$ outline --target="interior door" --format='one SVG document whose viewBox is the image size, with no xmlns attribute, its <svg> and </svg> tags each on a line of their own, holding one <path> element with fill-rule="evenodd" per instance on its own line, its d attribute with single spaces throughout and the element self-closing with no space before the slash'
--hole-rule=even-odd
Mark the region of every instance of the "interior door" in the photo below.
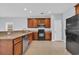
<svg viewBox="0 0 79 59">
<path fill-rule="evenodd" d="M 62 40 L 62 20 L 60 19 L 61 20 L 56 19 L 58 20 L 54 20 L 54 40 Z"/>
</svg>

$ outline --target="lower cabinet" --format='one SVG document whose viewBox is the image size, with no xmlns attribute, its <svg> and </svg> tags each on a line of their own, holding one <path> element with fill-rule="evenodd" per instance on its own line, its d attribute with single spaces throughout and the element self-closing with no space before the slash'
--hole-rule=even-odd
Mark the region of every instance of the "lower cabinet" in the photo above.
<svg viewBox="0 0 79 59">
<path fill-rule="evenodd" d="M 28 34 L 29 44 L 32 42 L 33 38 L 33 33 L 29 33 L 31 34 Z"/>
<path fill-rule="evenodd" d="M 51 41 L 51 32 L 45 32 L 45 40 L 50 41 Z"/>
<path fill-rule="evenodd" d="M 38 40 L 38 32 L 33 32 L 33 40 Z"/>
<path fill-rule="evenodd" d="M 18 43 L 14 45 L 14 55 L 18 55 L 22 54 L 22 49 L 23 51 L 22 46 L 22 42 L 18 42 Z"/>
<path fill-rule="evenodd" d="M 19 38 L 14 39 L 13 52 L 14 55 L 19 55 L 23 53 L 23 42 L 22 37 L 17 37 Z"/>
<path fill-rule="evenodd" d="M 22 54 L 23 48 L 22 47 L 23 43 L 22 42 L 22 38 L 20 37 L 13 39 L 8 39 L 0 40 L 0 55 L 18 55 Z"/>
</svg>

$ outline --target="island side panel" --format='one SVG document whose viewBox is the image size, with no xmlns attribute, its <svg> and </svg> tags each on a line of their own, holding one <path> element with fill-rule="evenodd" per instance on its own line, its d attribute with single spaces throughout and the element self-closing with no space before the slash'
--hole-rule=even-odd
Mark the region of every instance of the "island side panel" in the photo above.
<svg viewBox="0 0 79 59">
<path fill-rule="evenodd" d="M 4 39 L 2 40 L 1 38 L 0 43 L 0 55 L 12 55 L 13 53 L 13 44 L 12 40 Z"/>
</svg>

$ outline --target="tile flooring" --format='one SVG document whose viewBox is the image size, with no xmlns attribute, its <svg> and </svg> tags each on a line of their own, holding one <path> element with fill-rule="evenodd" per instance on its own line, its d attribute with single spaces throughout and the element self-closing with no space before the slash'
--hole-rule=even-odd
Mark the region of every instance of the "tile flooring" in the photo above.
<svg viewBox="0 0 79 59">
<path fill-rule="evenodd" d="M 25 55 L 72 55 L 65 49 L 64 45 L 64 42 L 62 41 L 58 41 L 54 42 L 50 41 L 33 41 L 26 52 L 25 51 Z"/>
</svg>

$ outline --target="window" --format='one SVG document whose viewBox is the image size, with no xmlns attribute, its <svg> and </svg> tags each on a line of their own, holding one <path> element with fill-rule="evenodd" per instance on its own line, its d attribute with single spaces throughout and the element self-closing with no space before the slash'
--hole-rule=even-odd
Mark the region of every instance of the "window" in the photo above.
<svg viewBox="0 0 79 59">
<path fill-rule="evenodd" d="M 13 31 L 13 23 L 9 22 L 7 23 L 6 24 L 6 30 L 9 31 Z"/>
</svg>

